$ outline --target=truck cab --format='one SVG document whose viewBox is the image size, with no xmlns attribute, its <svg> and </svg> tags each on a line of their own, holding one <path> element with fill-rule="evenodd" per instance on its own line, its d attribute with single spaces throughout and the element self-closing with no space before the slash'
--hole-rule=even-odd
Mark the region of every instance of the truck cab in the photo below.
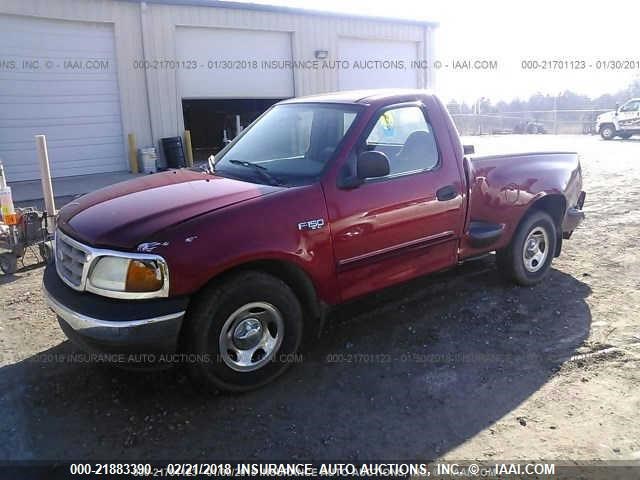
<svg viewBox="0 0 640 480">
<path fill-rule="evenodd" d="M 640 135 L 640 98 L 632 98 L 615 110 L 599 114 L 596 120 L 596 131 L 606 140 L 611 140 L 617 136 L 623 139 L 628 139 L 633 135 Z"/>
</svg>

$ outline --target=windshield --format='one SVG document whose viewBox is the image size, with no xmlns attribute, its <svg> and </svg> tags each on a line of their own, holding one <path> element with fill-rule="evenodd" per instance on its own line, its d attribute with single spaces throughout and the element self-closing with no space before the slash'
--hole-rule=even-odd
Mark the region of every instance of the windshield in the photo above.
<svg viewBox="0 0 640 480">
<path fill-rule="evenodd" d="M 318 179 L 359 112 L 359 107 L 351 105 L 331 104 L 285 104 L 276 106 L 260 118 L 237 140 L 224 149 L 216 160 L 215 173 L 253 182 L 286 185 L 297 185 L 310 183 Z"/>
</svg>

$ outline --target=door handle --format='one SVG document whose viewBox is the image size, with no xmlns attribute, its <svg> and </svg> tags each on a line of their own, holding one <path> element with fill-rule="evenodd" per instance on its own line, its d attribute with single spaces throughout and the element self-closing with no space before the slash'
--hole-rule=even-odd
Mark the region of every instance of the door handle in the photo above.
<svg viewBox="0 0 640 480">
<path fill-rule="evenodd" d="M 453 185 L 448 185 L 441 188 L 436 191 L 436 197 L 438 201 L 445 201 L 450 200 L 456 197 L 458 193 Z"/>
</svg>

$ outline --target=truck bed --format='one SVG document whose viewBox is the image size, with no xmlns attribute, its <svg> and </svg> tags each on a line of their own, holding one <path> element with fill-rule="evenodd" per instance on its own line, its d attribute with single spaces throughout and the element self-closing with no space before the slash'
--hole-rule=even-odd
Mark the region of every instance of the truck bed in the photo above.
<svg viewBox="0 0 640 480">
<path fill-rule="evenodd" d="M 545 202 L 555 202 L 557 206 L 557 218 L 559 229 L 567 209 L 575 205 L 578 201 L 582 186 L 579 160 L 577 152 L 532 152 L 525 153 L 479 156 L 473 156 L 465 164 L 468 186 L 468 211 L 465 231 L 468 237 L 462 242 L 461 257 L 472 256 L 504 247 L 515 230 L 525 211 L 534 203 L 546 196 Z M 493 228 L 501 230 L 495 242 L 491 243 L 474 241 L 474 233 L 484 236 Z"/>
</svg>

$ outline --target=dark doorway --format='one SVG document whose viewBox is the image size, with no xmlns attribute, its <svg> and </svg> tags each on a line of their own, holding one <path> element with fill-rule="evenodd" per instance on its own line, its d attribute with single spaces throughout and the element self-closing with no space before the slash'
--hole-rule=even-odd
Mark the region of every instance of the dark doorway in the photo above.
<svg viewBox="0 0 640 480">
<path fill-rule="evenodd" d="M 238 134 L 236 116 L 239 115 L 241 128 L 245 128 L 267 109 L 282 99 L 201 99 L 189 100 L 182 100 L 185 129 L 190 130 L 194 157 L 195 162 L 205 162 L 209 155 L 217 153 L 231 140 Z"/>
</svg>

